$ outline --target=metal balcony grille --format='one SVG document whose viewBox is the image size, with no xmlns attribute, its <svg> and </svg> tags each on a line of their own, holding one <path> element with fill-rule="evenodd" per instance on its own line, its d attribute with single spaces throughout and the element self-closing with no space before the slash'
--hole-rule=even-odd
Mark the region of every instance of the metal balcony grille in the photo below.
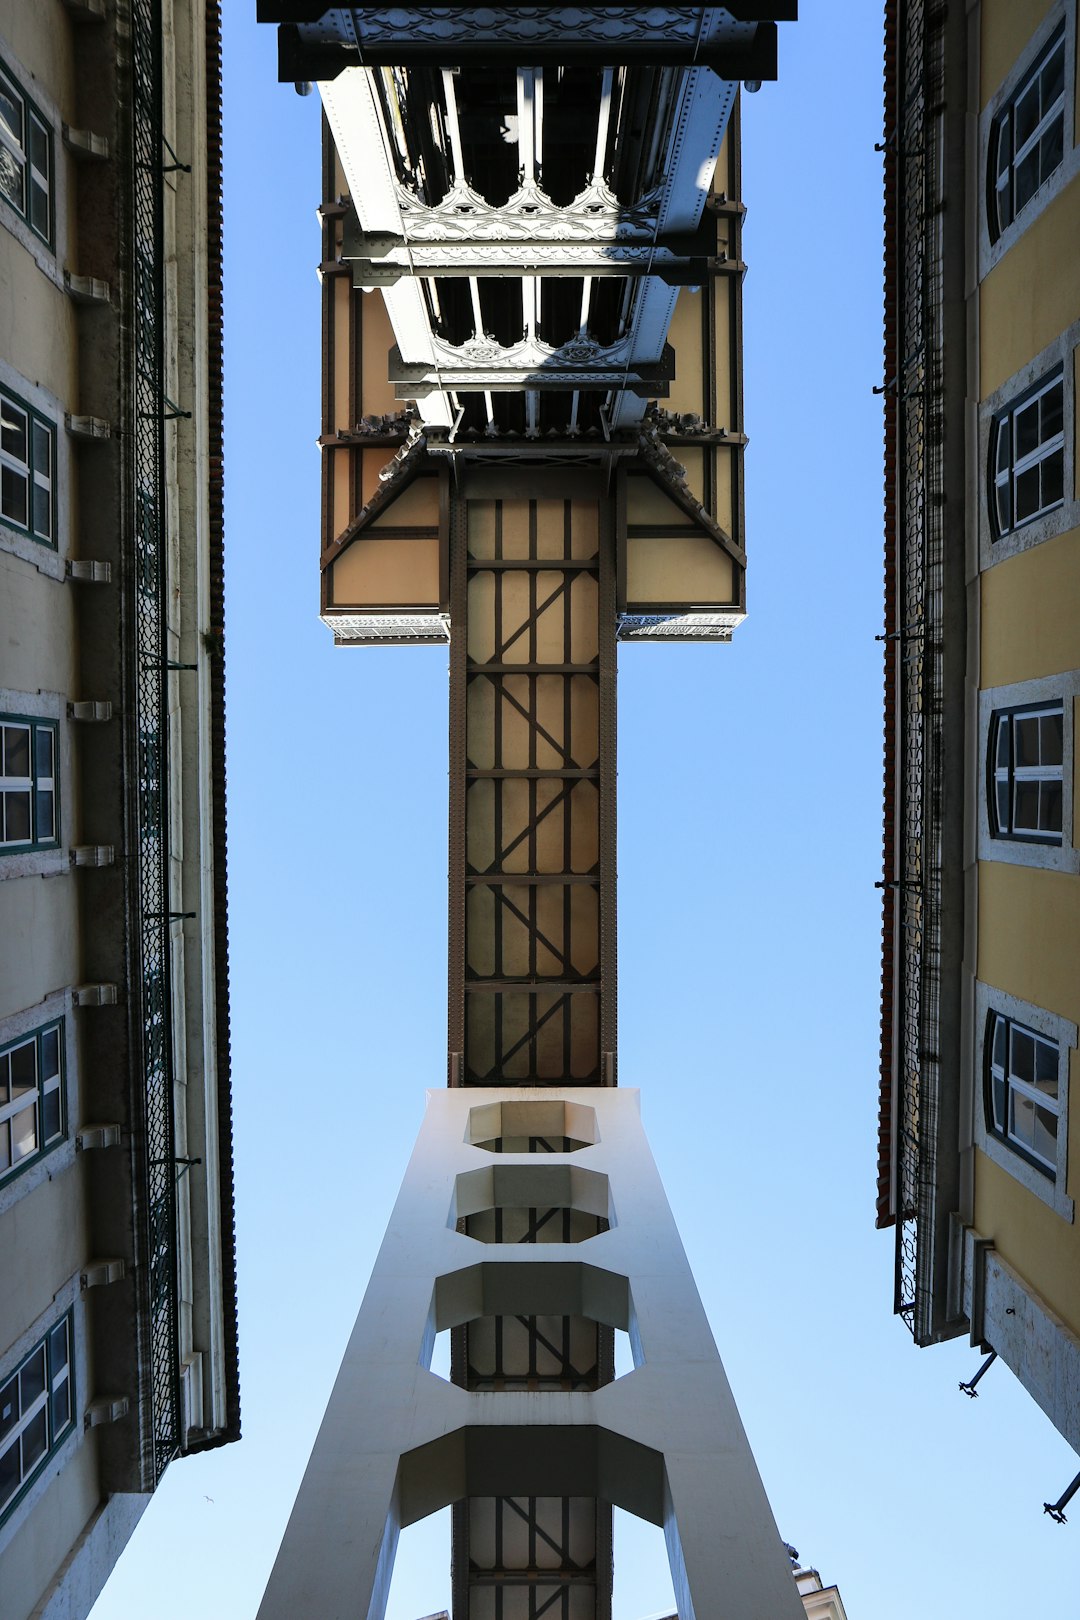
<svg viewBox="0 0 1080 1620">
<path fill-rule="evenodd" d="M 138 741 L 138 790 L 135 796 L 137 848 L 137 957 L 142 1067 L 146 1207 L 144 1264 L 148 1290 L 153 1476 L 155 1485 L 180 1447 L 180 1431 L 175 1156 L 169 962 L 167 625 L 164 472 L 165 371 L 162 83 L 160 0 L 134 0 L 132 11 L 133 87 L 133 254 L 134 418 L 131 436 L 134 526 L 130 578 L 134 649 L 135 724 Z"/>
<path fill-rule="evenodd" d="M 940 23 L 928 18 L 924 0 L 911 0 L 902 7 L 900 113 L 896 135 L 899 170 L 900 325 L 897 391 L 900 461 L 898 527 L 901 676 L 901 884 L 895 901 L 901 925 L 896 1137 L 897 1189 L 895 1308 L 921 1343 L 930 1333 L 939 1064 L 942 738 L 942 582 L 944 531 L 942 432 L 941 246 L 938 236 L 940 193 L 942 66 Z"/>
</svg>

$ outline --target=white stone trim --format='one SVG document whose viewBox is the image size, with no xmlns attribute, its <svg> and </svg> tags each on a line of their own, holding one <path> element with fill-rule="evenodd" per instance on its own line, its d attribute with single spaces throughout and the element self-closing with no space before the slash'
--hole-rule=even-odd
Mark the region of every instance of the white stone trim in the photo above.
<svg viewBox="0 0 1080 1620">
<path fill-rule="evenodd" d="M 259 1612 L 261 1620 L 294 1620 L 298 1613 L 350 1613 L 382 1620 L 400 1528 L 464 1495 L 527 1494 L 537 1468 L 543 1468 L 543 1494 L 595 1494 L 664 1526 L 681 1620 L 710 1620 L 721 1612 L 804 1620 L 798 1594 L 640 1121 L 638 1093 L 628 1088 L 453 1088 L 429 1092 L 426 1116 Z M 625 1316 L 634 1354 L 635 1370 L 593 1392 L 515 1391 L 471 1394 L 428 1371 L 422 1361 L 439 1326 L 440 1300 L 451 1318 L 479 1272 L 512 1266 L 515 1291 L 525 1268 L 537 1270 L 539 1287 L 582 1266 L 595 1268 L 593 1306 L 618 1327 Z M 528 1176 L 560 1166 L 608 1179 L 620 1224 L 583 1242 L 483 1247 L 446 1223 L 459 1176 L 491 1170 L 491 1156 L 466 1141 L 470 1111 L 481 1105 L 553 1098 L 595 1109 L 600 1141 L 569 1156 L 502 1155 L 498 1168 Z"/>
<path fill-rule="evenodd" d="M 0 1019 L 0 1047 L 6 1047 L 27 1033 L 58 1020 L 63 1020 L 63 1083 L 64 1137 L 55 1146 L 40 1154 L 23 1170 L 0 1183 L 0 1220 L 8 1210 L 42 1183 L 71 1168 L 76 1156 L 75 1139 L 79 1124 L 78 1043 L 71 988 L 54 992 L 33 1006 Z"/>
<path fill-rule="evenodd" d="M 1077 1044 L 1077 1025 L 1062 1017 L 976 979 L 975 986 L 975 1011 L 972 1046 L 973 1054 L 974 1105 L 972 1112 L 972 1136 L 977 1148 L 1069 1223 L 1074 1221 L 1074 1201 L 1067 1193 L 1069 1118 L 1069 1053 Z M 1057 1137 L 1057 1168 L 1054 1178 L 1044 1174 L 987 1127 L 985 1094 L 986 1034 L 989 1013 L 998 1012 L 1025 1025 L 1057 1042 L 1059 1054 L 1059 1123 Z"/>
<path fill-rule="evenodd" d="M 1073 794 L 1075 747 L 1074 722 L 1074 700 L 1080 696 L 1080 670 L 1051 676 L 978 691 L 978 733 L 975 771 L 978 851 L 978 859 L 1072 873 L 1080 872 L 1080 851 L 1072 843 L 1074 809 Z M 991 717 L 995 711 L 1020 707 L 1044 705 L 1061 700 L 1063 709 L 1063 766 L 1062 843 L 1058 845 L 995 837 L 991 834 L 988 797 L 990 732 Z"/>
<path fill-rule="evenodd" d="M 1038 1292 L 1011 1267 L 996 1250 L 969 1227 L 964 1234 L 964 1297 L 974 1343 L 987 1343 L 995 1350 L 1069 1444 L 1080 1453 L 1080 1341 Z"/>
<path fill-rule="evenodd" d="M 1021 56 L 1016 60 L 1008 77 L 998 88 L 980 115 L 977 140 L 978 168 L 976 195 L 978 199 L 978 276 L 982 280 L 1059 194 L 1070 184 L 1080 170 L 1080 148 L 1075 145 L 1074 115 L 1076 56 L 1076 0 L 1059 0 L 1035 30 Z M 994 120 L 1005 103 L 1009 100 L 1065 18 L 1064 146 L 1062 162 L 995 242 L 991 244 L 988 214 L 990 135 Z"/>
<path fill-rule="evenodd" d="M 1073 351 L 1080 342 L 1080 320 L 1058 335 L 1049 345 L 978 405 L 978 453 L 979 567 L 983 571 L 1025 550 L 1080 526 L 1080 502 L 1075 493 L 1075 435 L 1076 405 L 1074 381 Z M 993 419 L 1056 367 L 1063 368 L 1064 497 L 1062 503 L 1041 516 L 995 540 L 994 517 L 990 504 L 989 464 Z"/>
</svg>

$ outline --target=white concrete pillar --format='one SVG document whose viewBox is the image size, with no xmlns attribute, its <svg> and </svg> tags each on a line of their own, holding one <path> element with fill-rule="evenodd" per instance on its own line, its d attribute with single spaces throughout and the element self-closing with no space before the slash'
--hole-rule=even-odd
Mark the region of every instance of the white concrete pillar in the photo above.
<svg viewBox="0 0 1080 1620">
<path fill-rule="evenodd" d="M 302 1613 L 328 1620 L 382 1620 L 399 1529 L 465 1495 L 594 1495 L 664 1526 L 681 1620 L 802 1620 L 802 1605 L 641 1124 L 637 1091 L 578 1088 L 558 1092 L 516 1088 L 431 1091 L 422 1128 L 264 1597 L 259 1620 L 294 1620 Z M 466 1392 L 427 1371 L 436 1332 L 482 1315 L 532 1312 L 588 1316 L 630 1334 L 636 1370 L 594 1392 Z M 610 1229 L 580 1243 L 486 1244 L 455 1230 L 458 1216 L 495 1206 L 572 1207 L 610 1220 Z M 492 1153 L 474 1143 L 489 1139 L 506 1117 L 506 1135 L 570 1136 L 588 1144 L 569 1154 Z"/>
</svg>

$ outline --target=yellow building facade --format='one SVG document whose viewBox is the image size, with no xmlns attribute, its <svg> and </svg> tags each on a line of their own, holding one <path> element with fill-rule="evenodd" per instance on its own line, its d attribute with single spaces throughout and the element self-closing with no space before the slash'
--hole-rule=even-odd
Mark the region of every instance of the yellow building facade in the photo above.
<svg viewBox="0 0 1080 1620">
<path fill-rule="evenodd" d="M 239 1435 L 224 878 L 219 17 L 215 0 L 141 0 L 119 8 L 94 0 L 0 0 L 0 1174 L 0 1611 L 6 1620 L 86 1615 L 171 1459 Z"/>
<path fill-rule="evenodd" d="M 1069 1095 L 1080 1080 L 1080 821 L 1075 740 L 1080 697 L 1080 535 L 1076 403 L 1080 364 L 1080 89 L 1075 0 L 1020 5 L 982 0 L 962 18 L 935 24 L 916 6 L 889 7 L 886 164 L 886 413 L 887 441 L 886 842 L 879 1224 L 897 1223 L 897 1307 L 922 1345 L 963 1332 L 1007 1363 L 1070 1443 L 1080 1449 L 1080 1232 L 1074 1206 L 1080 1179 L 1080 1102 Z M 904 99 L 918 69 L 924 94 Z"/>
</svg>

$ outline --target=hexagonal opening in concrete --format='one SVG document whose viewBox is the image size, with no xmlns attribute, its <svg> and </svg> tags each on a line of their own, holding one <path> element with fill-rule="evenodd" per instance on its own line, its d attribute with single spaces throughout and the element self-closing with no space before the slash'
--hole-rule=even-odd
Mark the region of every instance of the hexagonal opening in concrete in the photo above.
<svg viewBox="0 0 1080 1620">
<path fill-rule="evenodd" d="M 642 1361 L 626 1277 L 579 1261 L 525 1262 L 484 1262 L 438 1278 L 434 1291 L 429 1326 L 420 1360 L 430 1371 L 473 1392 L 546 1391 L 590 1391 L 630 1373 Z"/>
<path fill-rule="evenodd" d="M 457 1176 L 449 1224 L 464 1234 L 486 1243 L 579 1243 L 608 1230 L 614 1223 L 608 1179 L 605 1174 L 572 1165 L 494 1165 Z"/>
<path fill-rule="evenodd" d="M 596 1143 L 599 1137 L 595 1110 L 587 1105 L 551 1098 L 522 1100 L 511 1099 L 478 1105 L 470 1109 L 466 1137 L 470 1144 L 494 1153 L 571 1153 Z"/>
</svg>

